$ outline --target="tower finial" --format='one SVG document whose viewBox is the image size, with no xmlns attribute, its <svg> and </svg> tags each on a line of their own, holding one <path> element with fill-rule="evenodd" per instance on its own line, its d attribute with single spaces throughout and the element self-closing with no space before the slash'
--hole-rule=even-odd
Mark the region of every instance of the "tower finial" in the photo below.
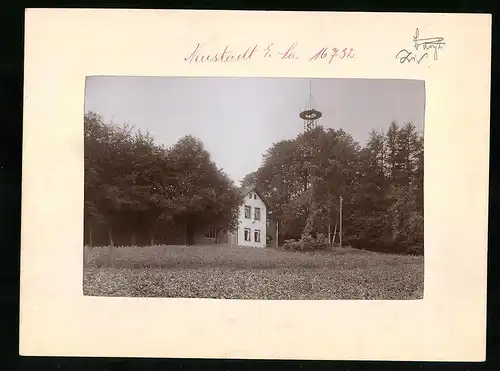
<svg viewBox="0 0 500 371">
<path fill-rule="evenodd" d="M 309 86 L 310 88 L 309 97 L 310 105 L 309 109 L 312 109 L 313 108 L 313 104 L 312 102 L 313 98 L 312 93 L 312 80 L 308 81 L 310 82 Z"/>
</svg>

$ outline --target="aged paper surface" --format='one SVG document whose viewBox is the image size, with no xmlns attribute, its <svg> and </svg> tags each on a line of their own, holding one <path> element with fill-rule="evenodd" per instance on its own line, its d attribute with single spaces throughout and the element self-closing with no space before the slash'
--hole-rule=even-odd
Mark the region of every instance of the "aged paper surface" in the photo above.
<svg viewBox="0 0 500 371">
<path fill-rule="evenodd" d="M 196 11 L 60 10 L 27 10 L 26 15 L 21 284 L 20 353 L 24 355 L 300 359 L 481 361 L 485 359 L 488 176 L 491 24 L 490 15 L 376 13 L 303 13 Z M 83 115 L 85 77 L 91 75 L 353 77 L 426 80 L 425 155 L 425 291 L 423 301 L 268 301 L 83 297 L 82 291 Z M 222 51 L 226 45 L 242 53 L 251 45 L 259 44 L 259 50 L 251 59 L 237 63 L 197 63 L 184 60 L 201 41 L 209 52 Z M 413 39 L 417 28 L 420 38 L 442 37 L 445 43 L 436 59 L 430 46 L 431 57 L 419 63 L 412 56 L 421 54 L 423 46 L 416 50 Z M 323 48 L 354 48 L 356 58 L 328 63 L 328 58 L 309 60 Z M 282 53 L 294 42 L 296 59 L 264 58 L 262 49 L 271 43 Z M 405 61 L 395 57 L 403 48 L 412 53 Z"/>
</svg>

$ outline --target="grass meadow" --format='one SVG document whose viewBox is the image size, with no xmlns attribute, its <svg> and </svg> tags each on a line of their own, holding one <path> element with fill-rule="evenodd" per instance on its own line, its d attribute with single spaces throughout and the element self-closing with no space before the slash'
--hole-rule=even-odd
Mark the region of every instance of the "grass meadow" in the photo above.
<svg viewBox="0 0 500 371">
<path fill-rule="evenodd" d="M 424 261 L 422 256 L 403 256 L 378 253 L 350 248 L 333 248 L 329 251 L 315 252 L 295 252 L 281 251 L 270 248 L 239 248 L 217 245 L 209 246 L 84 247 L 84 266 L 83 289 L 85 295 L 117 297 L 166 297 L 201 298 L 297 300 L 336 299 L 352 300 L 361 299 L 393 300 L 404 299 L 421 299 L 423 295 L 424 273 Z"/>
</svg>

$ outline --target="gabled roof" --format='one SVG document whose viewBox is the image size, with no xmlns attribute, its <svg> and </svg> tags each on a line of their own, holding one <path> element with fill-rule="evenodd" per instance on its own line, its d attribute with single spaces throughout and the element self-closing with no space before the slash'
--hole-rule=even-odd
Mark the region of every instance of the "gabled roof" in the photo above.
<svg viewBox="0 0 500 371">
<path fill-rule="evenodd" d="M 241 191 L 242 197 L 246 197 L 250 192 L 255 192 L 260 198 L 269 210 L 271 207 L 269 203 L 256 186 L 251 186 L 249 187 L 245 187 L 241 188 Z"/>
</svg>

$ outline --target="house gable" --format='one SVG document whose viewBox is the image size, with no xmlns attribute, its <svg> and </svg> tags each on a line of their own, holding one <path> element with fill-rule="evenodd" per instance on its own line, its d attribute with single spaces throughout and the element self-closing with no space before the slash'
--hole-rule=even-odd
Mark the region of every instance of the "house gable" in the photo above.
<svg viewBox="0 0 500 371">
<path fill-rule="evenodd" d="M 245 188 L 241 191 L 243 198 L 246 199 L 248 198 L 250 193 L 252 193 L 252 198 L 254 194 L 255 195 L 264 203 L 267 209 L 271 209 L 270 205 L 266 199 L 258 189 L 257 187 L 253 186 Z"/>
<path fill-rule="evenodd" d="M 260 247 L 265 247 L 267 233 L 266 229 L 267 225 L 267 219 L 268 203 L 259 191 L 254 187 L 250 187 L 242 190 L 243 203 L 242 203 L 239 216 L 238 241 L 238 245 Z"/>
</svg>

